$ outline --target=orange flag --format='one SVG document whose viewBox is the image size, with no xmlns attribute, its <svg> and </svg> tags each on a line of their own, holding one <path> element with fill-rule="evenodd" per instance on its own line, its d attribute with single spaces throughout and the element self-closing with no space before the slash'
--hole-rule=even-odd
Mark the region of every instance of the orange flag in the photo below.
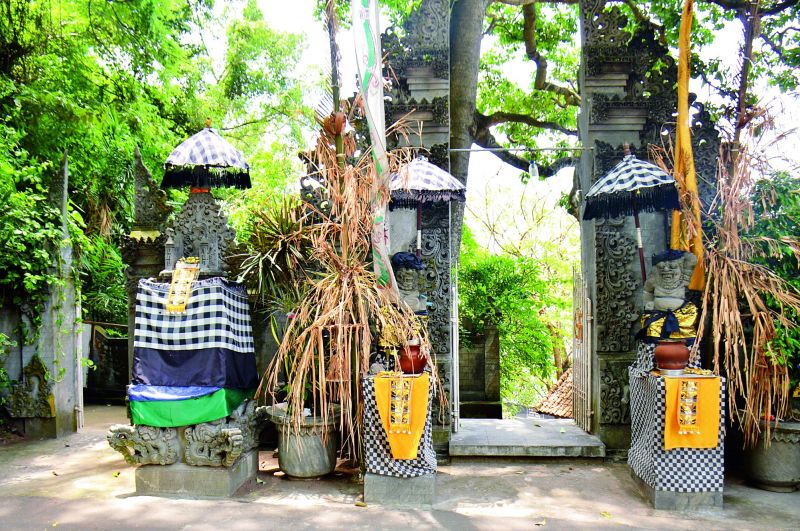
<svg viewBox="0 0 800 531">
<path fill-rule="evenodd" d="M 693 15 L 693 0 L 685 0 L 682 15 L 679 38 L 678 89 L 678 111 L 673 171 L 682 198 L 688 196 L 690 200 L 692 215 L 690 219 L 684 219 L 681 212 L 673 210 L 670 248 L 693 252 L 697 256 L 698 260 L 689 285 L 690 290 L 704 290 L 705 282 L 704 254 L 699 195 L 691 140 L 688 92 L 690 73 L 690 40 Z"/>
</svg>

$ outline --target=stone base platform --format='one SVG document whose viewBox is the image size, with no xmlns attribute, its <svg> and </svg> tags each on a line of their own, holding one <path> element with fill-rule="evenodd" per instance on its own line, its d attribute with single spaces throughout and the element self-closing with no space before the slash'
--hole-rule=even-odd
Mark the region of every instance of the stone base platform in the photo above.
<svg viewBox="0 0 800 531">
<path fill-rule="evenodd" d="M 136 495 L 151 496 L 213 498 L 229 497 L 245 486 L 255 485 L 258 468 L 258 450 L 254 449 L 243 454 L 230 468 L 222 467 L 192 466 L 181 462 L 170 465 L 143 465 L 138 467 L 135 472 Z"/>
<path fill-rule="evenodd" d="M 661 510 L 680 511 L 693 511 L 712 508 L 723 508 L 723 493 L 719 491 L 715 492 L 696 492 L 692 493 L 657 490 L 650 486 L 643 480 L 631 469 L 631 476 L 634 480 L 645 498 L 648 499 L 655 509 Z"/>
<path fill-rule="evenodd" d="M 582 457 L 601 458 L 605 456 L 605 445 L 595 436 L 588 434 L 576 426 L 572 419 L 545 419 L 516 417 L 509 419 L 460 419 L 460 430 L 450 436 L 449 451 L 451 457 Z"/>
<path fill-rule="evenodd" d="M 400 478 L 366 473 L 364 479 L 364 502 L 368 504 L 375 504 L 390 507 L 400 507 L 429 508 L 433 505 L 436 491 L 436 475 L 432 474 L 413 478 Z"/>
</svg>

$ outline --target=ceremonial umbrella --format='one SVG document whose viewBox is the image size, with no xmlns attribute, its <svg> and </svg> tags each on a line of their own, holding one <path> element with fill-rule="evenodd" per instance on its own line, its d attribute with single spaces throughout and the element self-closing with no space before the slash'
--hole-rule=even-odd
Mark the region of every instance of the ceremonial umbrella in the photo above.
<svg viewBox="0 0 800 531">
<path fill-rule="evenodd" d="M 218 132 L 210 127 L 211 123 L 210 118 L 206 123 L 206 127 L 177 146 L 168 157 L 165 163 L 165 173 L 161 188 L 189 186 L 206 190 L 212 186 L 225 186 L 241 188 L 251 188 L 251 183 L 248 164 L 241 153 L 220 136 Z"/>
<path fill-rule="evenodd" d="M 417 241 L 416 254 L 418 258 L 421 253 L 421 206 L 426 203 L 450 202 L 454 201 L 465 202 L 466 187 L 451 174 L 429 162 L 423 157 L 419 157 L 401 168 L 399 172 L 391 176 L 390 187 L 391 202 L 390 209 L 401 208 L 417 208 Z"/>
<path fill-rule="evenodd" d="M 680 210 L 678 195 L 674 179 L 657 166 L 648 162 L 640 160 L 630 153 L 628 145 L 625 143 L 625 155 L 622 161 L 594 183 L 586 195 L 583 219 L 610 218 L 633 215 L 637 232 L 637 242 L 643 283 L 646 279 L 645 264 L 639 216 L 639 212 L 671 209 Z"/>
</svg>

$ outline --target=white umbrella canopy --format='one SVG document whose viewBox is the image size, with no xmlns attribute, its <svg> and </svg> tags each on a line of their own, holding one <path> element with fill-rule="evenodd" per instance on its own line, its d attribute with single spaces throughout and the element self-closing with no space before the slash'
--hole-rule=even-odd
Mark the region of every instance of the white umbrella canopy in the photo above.
<svg viewBox="0 0 800 531">
<path fill-rule="evenodd" d="M 174 187 L 193 186 L 205 188 L 212 186 L 230 186 L 240 188 L 251 188 L 251 183 L 248 164 L 240 151 L 236 149 L 224 139 L 209 125 L 177 146 L 165 161 L 165 173 L 161 188 Z"/>
<path fill-rule="evenodd" d="M 410 208 L 417 207 L 421 203 L 429 203 L 454 201 L 465 202 L 466 186 L 449 173 L 429 162 L 423 157 L 418 157 L 400 169 L 398 173 L 391 175 L 390 188 L 391 199 L 390 208 Z"/>
</svg>

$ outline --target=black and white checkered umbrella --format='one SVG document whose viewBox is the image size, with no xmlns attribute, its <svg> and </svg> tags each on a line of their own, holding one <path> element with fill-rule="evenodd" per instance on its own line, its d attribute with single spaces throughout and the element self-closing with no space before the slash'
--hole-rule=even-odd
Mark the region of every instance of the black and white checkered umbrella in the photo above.
<svg viewBox="0 0 800 531">
<path fill-rule="evenodd" d="M 202 188 L 225 186 L 241 188 L 251 188 L 251 183 L 248 164 L 241 153 L 225 140 L 213 129 L 207 127 L 178 145 L 165 161 L 165 173 L 161 188 L 190 186 Z"/>
<path fill-rule="evenodd" d="M 678 194 L 673 177 L 667 174 L 656 165 L 640 160 L 629 154 L 607 174 L 595 182 L 586 195 L 583 219 L 609 218 L 632 215 L 647 211 L 674 209 L 680 209 Z"/>
<path fill-rule="evenodd" d="M 624 159 L 592 185 L 585 198 L 583 219 L 609 218 L 633 215 L 635 223 L 642 281 L 646 280 L 645 262 L 639 218 L 639 213 L 644 211 L 667 210 L 680 210 L 678 194 L 674 179 L 657 166 L 648 162 L 639 160 L 630 153 L 626 143 Z"/>
<path fill-rule="evenodd" d="M 389 208 L 415 208 L 421 203 L 447 202 L 452 201 L 466 202 L 466 187 L 451 174 L 429 162 L 423 157 L 419 157 L 403 167 L 398 173 L 392 175 L 390 185 L 391 202 Z"/>
</svg>

